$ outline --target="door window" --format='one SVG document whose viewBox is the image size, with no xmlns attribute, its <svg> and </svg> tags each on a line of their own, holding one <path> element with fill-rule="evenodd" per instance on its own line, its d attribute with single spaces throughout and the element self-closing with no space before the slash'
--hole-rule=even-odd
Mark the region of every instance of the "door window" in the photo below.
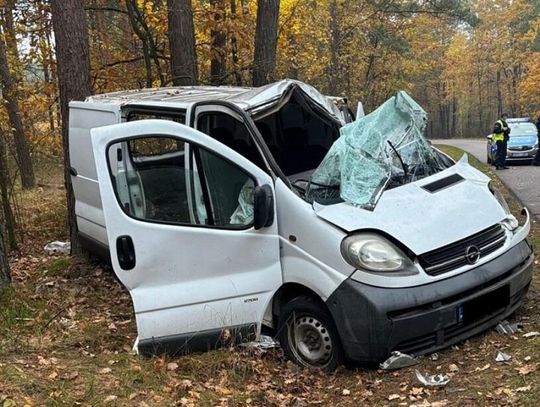
<svg viewBox="0 0 540 407">
<path fill-rule="evenodd" d="M 213 138 L 232 149 L 252 162 L 260 168 L 264 169 L 265 165 L 261 155 L 246 125 L 232 116 L 222 112 L 201 113 L 197 118 L 197 129 Z"/>
<path fill-rule="evenodd" d="M 176 138 L 163 136 L 149 136 L 115 143 L 110 146 L 108 153 L 110 170 L 117 199 L 126 214 L 137 219 L 154 222 L 187 225 L 200 225 L 223 228 L 244 229 L 252 225 L 254 200 L 253 193 L 255 182 L 247 173 L 233 163 L 197 145 L 191 144 Z"/>
</svg>

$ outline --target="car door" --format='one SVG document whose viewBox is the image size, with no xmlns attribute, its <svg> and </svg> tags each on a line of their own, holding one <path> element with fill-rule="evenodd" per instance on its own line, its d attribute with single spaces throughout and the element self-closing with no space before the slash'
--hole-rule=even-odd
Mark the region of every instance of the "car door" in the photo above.
<svg viewBox="0 0 540 407">
<path fill-rule="evenodd" d="M 139 338 L 139 350 L 143 353 L 172 352 L 203 349 L 215 346 L 219 341 L 256 331 L 273 294 L 282 283 L 277 224 L 277 219 L 256 231 L 254 224 L 254 189 L 260 186 L 274 194 L 273 181 L 270 176 L 242 156 L 202 133 L 178 123 L 159 120 L 143 120 L 92 129 L 91 135 L 113 267 L 120 281 L 126 286 L 132 297 Z"/>
</svg>

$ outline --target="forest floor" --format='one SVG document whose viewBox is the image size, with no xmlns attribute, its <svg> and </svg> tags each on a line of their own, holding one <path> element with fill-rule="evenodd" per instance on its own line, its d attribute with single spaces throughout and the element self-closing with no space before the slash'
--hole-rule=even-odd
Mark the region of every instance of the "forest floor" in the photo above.
<svg viewBox="0 0 540 407">
<path fill-rule="evenodd" d="M 24 228 L 24 240 L 12 258 L 13 288 L 0 293 L 0 407 L 46 405 L 195 406 L 225 405 L 236 406 L 299 406 L 312 405 L 347 406 L 372 405 L 439 406 L 536 405 L 540 395 L 540 336 L 524 337 L 524 333 L 540 331 L 540 315 L 537 304 L 540 299 L 540 284 L 536 275 L 525 303 L 510 321 L 522 324 L 522 332 L 508 336 L 489 331 L 439 353 L 437 358 L 423 357 L 417 366 L 392 372 L 364 369 L 342 368 L 331 374 L 299 368 L 284 359 L 279 350 L 263 352 L 251 349 L 226 349 L 171 359 L 164 357 L 145 359 L 132 354 L 136 330 L 129 293 L 116 281 L 111 270 L 104 266 L 84 260 L 75 260 L 65 256 L 48 256 L 42 248 L 48 241 L 65 239 L 65 208 L 61 172 L 58 165 L 42 166 L 40 188 L 20 194 L 18 209 Z M 415 368 L 424 374 L 447 373 L 451 381 L 444 388 L 427 388 L 415 378 Z M 499 364 L 494 360 L 498 350 L 513 356 L 509 364 Z M 519 203 L 498 181 L 514 212 L 519 213 Z M 540 225 L 535 222 L 531 236 L 536 248 L 540 247 Z M 472 164 L 494 176 L 489 168 L 471 158 Z M 448 152 L 459 157 L 460 151 L 449 147 Z M 535 275 L 540 271 L 539 262 L 535 261 Z"/>
</svg>

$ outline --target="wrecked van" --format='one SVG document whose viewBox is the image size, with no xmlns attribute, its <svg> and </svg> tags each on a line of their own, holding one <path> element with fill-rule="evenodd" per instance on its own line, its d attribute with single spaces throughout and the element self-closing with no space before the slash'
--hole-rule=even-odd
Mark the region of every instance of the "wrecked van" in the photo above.
<svg viewBox="0 0 540 407">
<path fill-rule="evenodd" d="M 416 355 L 436 351 L 482 331 L 510 315 L 521 303 L 531 282 L 533 253 L 526 238 L 530 228 L 529 214 L 520 226 L 499 193 L 492 188 L 489 178 L 469 165 L 465 157 L 456 163 L 433 148 L 422 136 L 427 114 L 403 91 L 370 114 L 346 126 L 335 104 L 308 85 L 289 79 L 259 88 L 191 87 L 140 90 L 99 95 L 70 104 L 70 153 L 77 222 L 82 242 L 94 252 L 110 253 L 113 269 L 132 297 L 138 332 L 137 349 L 142 355 L 175 354 L 211 349 L 227 343 L 250 340 L 269 328 L 276 334 L 287 356 L 299 364 L 332 369 L 344 362 L 374 363 L 383 360 L 394 350 Z"/>
</svg>

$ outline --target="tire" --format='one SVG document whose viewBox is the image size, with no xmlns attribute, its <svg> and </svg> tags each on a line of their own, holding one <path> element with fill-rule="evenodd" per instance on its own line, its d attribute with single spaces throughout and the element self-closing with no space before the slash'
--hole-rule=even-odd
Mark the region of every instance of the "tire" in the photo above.
<svg viewBox="0 0 540 407">
<path fill-rule="evenodd" d="M 344 356 L 340 339 L 332 317 L 326 307 L 310 297 L 304 296 L 292 299 L 282 308 L 278 323 L 278 337 L 282 348 L 285 354 L 289 359 L 302 366 L 310 368 L 318 368 L 328 371 L 333 371 L 344 362 Z"/>
<path fill-rule="evenodd" d="M 488 164 L 492 164 L 492 160 L 490 154 L 487 154 L 487 162 Z"/>
</svg>

